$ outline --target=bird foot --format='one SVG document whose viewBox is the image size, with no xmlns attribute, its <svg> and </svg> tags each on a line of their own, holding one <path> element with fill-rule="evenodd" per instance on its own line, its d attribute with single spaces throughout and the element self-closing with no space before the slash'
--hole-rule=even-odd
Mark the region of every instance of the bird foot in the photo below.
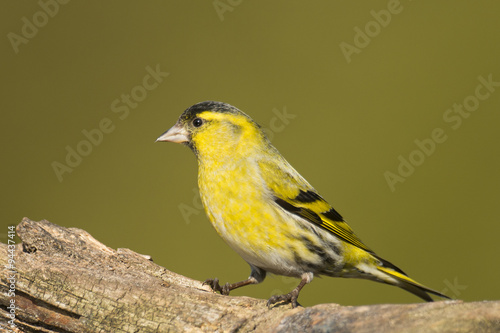
<svg viewBox="0 0 500 333">
<path fill-rule="evenodd" d="M 230 289 L 230 284 L 228 283 L 221 287 L 219 283 L 219 279 L 217 278 L 213 278 L 215 279 L 208 279 L 203 282 L 203 285 L 209 285 L 214 291 L 219 292 L 223 295 L 229 295 Z"/>
<path fill-rule="evenodd" d="M 291 293 L 280 295 L 275 295 L 268 299 L 267 304 L 268 308 L 275 304 L 279 302 L 290 303 L 292 304 L 292 308 L 296 308 L 299 304 L 297 300 L 298 298 L 299 293 L 296 289 L 290 292 Z"/>
</svg>

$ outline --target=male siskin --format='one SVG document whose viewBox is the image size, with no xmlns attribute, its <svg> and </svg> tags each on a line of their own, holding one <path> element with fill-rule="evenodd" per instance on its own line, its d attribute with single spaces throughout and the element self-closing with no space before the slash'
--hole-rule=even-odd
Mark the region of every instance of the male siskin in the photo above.
<svg viewBox="0 0 500 333">
<path fill-rule="evenodd" d="M 239 287 L 262 282 L 268 273 L 300 278 L 300 284 L 288 294 L 272 296 L 268 301 L 268 306 L 281 302 L 290 302 L 294 308 L 298 305 L 297 298 L 302 288 L 316 276 L 324 275 L 333 277 L 362 278 L 397 286 L 412 293 L 426 301 L 433 301 L 429 293 L 445 298 L 449 297 L 424 286 L 409 277 L 399 268 L 376 254 L 359 239 L 343 218 L 283 157 L 267 138 L 260 126 L 247 115 L 231 105 L 219 102 L 205 101 L 194 105 L 185 110 L 173 127 L 159 137 L 157 141 L 181 143 L 191 148 L 198 160 L 198 185 L 203 205 L 212 224 L 220 236 L 250 265 L 251 273 L 247 280 L 220 286 L 218 279 L 209 279 L 204 282 L 225 295 Z"/>
</svg>

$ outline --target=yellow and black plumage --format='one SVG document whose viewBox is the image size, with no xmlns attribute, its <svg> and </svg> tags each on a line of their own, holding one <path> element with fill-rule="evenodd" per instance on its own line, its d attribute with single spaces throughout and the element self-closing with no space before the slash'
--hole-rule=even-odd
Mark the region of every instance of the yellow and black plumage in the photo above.
<svg viewBox="0 0 500 333">
<path fill-rule="evenodd" d="M 300 284 L 288 294 L 270 297 L 268 305 L 283 301 L 290 302 L 295 308 L 300 290 L 316 276 L 323 275 L 335 277 L 363 278 L 398 286 L 427 301 L 432 301 L 431 294 L 446 298 L 447 296 L 419 284 L 394 265 L 378 256 L 360 240 L 338 212 L 322 198 L 316 190 L 289 164 L 269 141 L 260 127 L 247 115 L 231 105 L 219 102 L 208 101 L 193 105 L 182 114 L 175 125 L 156 140 L 181 143 L 190 147 L 197 156 L 199 169 L 198 182 L 201 198 L 207 214 L 217 232 L 251 267 L 251 276 L 246 280 L 220 287 L 217 278 L 205 281 L 215 290 L 227 295 L 230 290 L 246 285 L 262 282 L 268 273 L 301 278 Z"/>
</svg>

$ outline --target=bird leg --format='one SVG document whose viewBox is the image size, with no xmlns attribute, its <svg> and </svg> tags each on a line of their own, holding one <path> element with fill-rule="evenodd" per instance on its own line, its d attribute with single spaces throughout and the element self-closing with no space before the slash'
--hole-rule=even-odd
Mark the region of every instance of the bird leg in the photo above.
<svg viewBox="0 0 500 333">
<path fill-rule="evenodd" d="M 253 284 L 260 283 L 252 276 L 247 279 L 239 282 L 233 283 L 234 284 L 227 283 L 221 287 L 219 283 L 219 279 L 217 278 L 212 279 L 208 279 L 203 282 L 203 285 L 209 285 L 214 291 L 218 291 L 219 292 L 223 295 L 228 295 L 231 290 L 239 288 L 250 284 Z"/>
<path fill-rule="evenodd" d="M 279 295 L 275 295 L 268 299 L 267 306 L 269 307 L 279 302 L 291 303 L 293 308 L 297 307 L 299 305 L 297 300 L 300 292 L 303 287 L 312 280 L 312 274 L 308 273 L 306 273 L 302 275 L 302 279 L 298 286 L 289 293 L 287 294 Z"/>
</svg>

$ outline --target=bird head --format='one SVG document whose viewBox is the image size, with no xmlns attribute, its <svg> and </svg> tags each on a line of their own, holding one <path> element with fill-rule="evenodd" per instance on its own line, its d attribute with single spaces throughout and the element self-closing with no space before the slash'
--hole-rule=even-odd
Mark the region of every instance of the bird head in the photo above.
<svg viewBox="0 0 500 333">
<path fill-rule="evenodd" d="M 253 121 L 250 117 L 238 109 L 226 103 L 211 101 L 206 101 L 194 105 L 185 110 L 174 126 L 160 136 L 156 141 L 181 143 L 190 147 L 195 153 L 199 160 L 233 158 L 239 155 L 243 155 L 250 150 L 260 146 L 265 142 L 268 142 L 259 125 Z"/>
</svg>

